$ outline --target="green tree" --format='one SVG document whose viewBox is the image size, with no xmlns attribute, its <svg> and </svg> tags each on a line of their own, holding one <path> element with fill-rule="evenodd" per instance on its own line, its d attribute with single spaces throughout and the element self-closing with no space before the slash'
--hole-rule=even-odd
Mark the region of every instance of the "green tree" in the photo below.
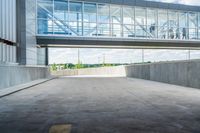
<svg viewBox="0 0 200 133">
<path fill-rule="evenodd" d="M 52 71 L 57 71 L 57 65 L 54 63 L 51 67 Z"/>
</svg>

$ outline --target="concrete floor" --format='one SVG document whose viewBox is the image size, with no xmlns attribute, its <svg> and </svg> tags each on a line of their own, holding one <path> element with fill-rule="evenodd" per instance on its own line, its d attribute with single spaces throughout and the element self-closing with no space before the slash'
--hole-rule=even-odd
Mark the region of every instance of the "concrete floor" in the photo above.
<svg viewBox="0 0 200 133">
<path fill-rule="evenodd" d="M 50 127 L 55 124 L 72 124 L 72 133 L 200 133 L 200 90 L 191 88 L 188 88 L 165 84 L 137 79 L 117 78 L 88 78 L 76 78 L 78 77 L 68 78 L 65 77 L 53 80 L 17 93 L 11 95 L 0 99 L 0 133 L 47 133 Z"/>
</svg>

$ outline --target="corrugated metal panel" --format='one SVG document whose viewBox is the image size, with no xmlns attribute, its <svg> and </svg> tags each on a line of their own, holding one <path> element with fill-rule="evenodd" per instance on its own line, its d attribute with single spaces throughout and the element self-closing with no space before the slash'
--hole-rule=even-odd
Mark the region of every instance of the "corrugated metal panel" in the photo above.
<svg viewBox="0 0 200 133">
<path fill-rule="evenodd" d="M 2 1 L 4 0 L 0 0 L 0 38 L 2 38 Z"/>
<path fill-rule="evenodd" d="M 1 61 L 6 62 L 6 45 L 5 44 L 1 45 L 4 47 L 2 47 L 3 51 L 3 55 L 2 59 L 4 59 Z"/>
<path fill-rule="evenodd" d="M 17 37 L 16 28 L 16 0 L 12 0 L 13 2 L 12 1 L 13 10 L 12 11 L 13 15 L 12 19 L 13 17 L 13 22 L 12 20 L 13 24 L 12 23 L 13 26 L 12 32 L 13 34 L 13 41 L 16 42 L 16 35 Z"/>
<path fill-rule="evenodd" d="M 16 43 L 16 0 L 0 0 L 0 38 L 6 40 L 10 41 L 14 43 Z M 0 62 L 16 62 L 16 46 L 13 46 L 7 45 L 2 42 L 0 42 Z"/>
<path fill-rule="evenodd" d="M 0 34 L 0 38 L 11 41 L 12 42 L 16 43 L 16 0 L 0 0 L 0 32 L 1 30 Z"/>
<path fill-rule="evenodd" d="M 2 51 L 3 53 L 2 47 L 2 43 L 0 41 L 0 62 L 2 62 Z"/>
</svg>

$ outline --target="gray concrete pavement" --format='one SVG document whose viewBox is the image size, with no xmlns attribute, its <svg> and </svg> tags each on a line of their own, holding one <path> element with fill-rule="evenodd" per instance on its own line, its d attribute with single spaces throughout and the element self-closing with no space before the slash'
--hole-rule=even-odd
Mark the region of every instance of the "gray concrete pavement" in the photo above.
<svg viewBox="0 0 200 133">
<path fill-rule="evenodd" d="M 0 99 L 0 133 L 47 133 L 50 127 L 55 124 L 72 124 L 72 133 L 200 133 L 200 90 L 161 83 L 137 79 L 117 78 L 96 78 L 66 77 L 64 78 L 55 79 L 31 88 Z"/>
</svg>

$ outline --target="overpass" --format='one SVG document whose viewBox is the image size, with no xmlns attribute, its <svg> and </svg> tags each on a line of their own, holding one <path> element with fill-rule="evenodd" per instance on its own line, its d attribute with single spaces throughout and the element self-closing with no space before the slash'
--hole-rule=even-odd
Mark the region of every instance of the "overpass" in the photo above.
<svg viewBox="0 0 200 133">
<path fill-rule="evenodd" d="M 183 48 L 198 49 L 200 45 L 200 8 L 196 6 L 189 6 L 176 4 L 172 4 L 139 0 L 114 0 L 104 1 L 100 0 L 68 1 L 61 1 L 57 0 L 53 1 L 47 1 L 37 0 L 37 31 L 36 36 L 37 44 L 42 47 L 73 47 L 120 48 Z"/>
<path fill-rule="evenodd" d="M 107 78 L 91 77 L 83 78 L 61 77 L 48 81 L 45 79 L 49 77 L 48 64 L 48 47 L 79 47 L 132 48 L 167 48 L 198 49 L 200 40 L 200 8 L 197 6 L 191 6 L 153 2 L 149 2 L 141 0 L 84 0 L 80 1 L 72 0 L 0 0 L 0 113 L 0 131 L 3 133 L 27 133 L 32 132 L 37 133 L 52 132 L 51 127 L 60 126 L 55 124 L 61 124 L 65 131 L 72 127 L 72 132 L 99 133 L 111 133 L 115 132 L 126 133 L 140 132 L 141 133 L 154 132 L 164 132 L 168 133 L 187 132 L 189 133 L 200 132 L 200 118 L 199 114 L 200 106 L 200 90 L 194 88 L 200 88 L 200 60 L 194 60 L 175 62 L 170 62 L 136 65 L 113 69 L 103 68 L 107 73 L 111 74 L 123 70 L 128 77 Z M 151 80 L 168 83 L 169 84 L 160 83 L 146 80 Z M 85 69 L 79 72 L 84 73 Z M 142 79 L 133 79 L 133 77 Z M 187 87 L 176 86 L 181 85 Z"/>
</svg>

